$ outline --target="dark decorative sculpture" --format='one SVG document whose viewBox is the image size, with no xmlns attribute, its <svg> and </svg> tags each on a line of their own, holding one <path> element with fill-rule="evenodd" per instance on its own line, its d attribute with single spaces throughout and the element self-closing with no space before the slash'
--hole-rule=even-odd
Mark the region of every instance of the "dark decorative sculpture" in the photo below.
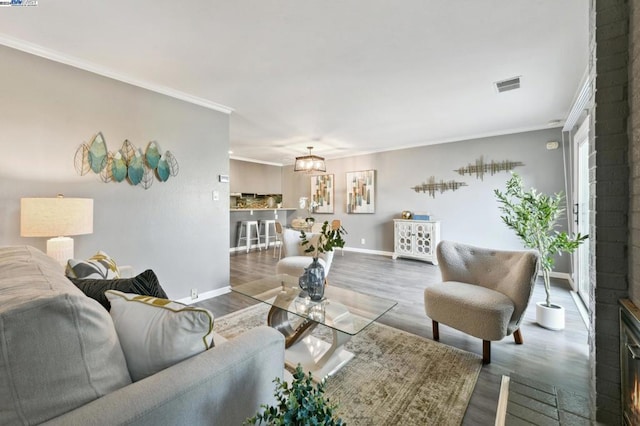
<svg viewBox="0 0 640 426">
<path fill-rule="evenodd" d="M 489 163 L 485 163 L 482 156 L 473 164 L 469 164 L 465 167 L 461 167 L 455 171 L 462 175 L 462 176 L 475 174 L 477 178 L 483 180 L 484 174 L 489 172 L 493 175 L 498 172 L 505 171 L 509 171 L 516 167 L 525 165 L 521 162 L 515 162 L 508 160 L 498 162 L 492 161 Z"/>
<path fill-rule="evenodd" d="M 427 182 L 415 186 L 411 188 L 416 192 L 422 192 L 427 193 L 435 199 L 435 193 L 438 192 L 442 193 L 449 190 L 454 191 L 463 186 L 467 186 L 466 182 L 450 181 L 446 182 L 442 180 L 436 183 L 435 177 L 431 176 Z"/>
</svg>

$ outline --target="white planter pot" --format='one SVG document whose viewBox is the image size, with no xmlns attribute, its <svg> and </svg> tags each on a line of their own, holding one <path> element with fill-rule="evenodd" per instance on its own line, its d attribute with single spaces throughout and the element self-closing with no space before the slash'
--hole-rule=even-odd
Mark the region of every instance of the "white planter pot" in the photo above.
<svg viewBox="0 0 640 426">
<path fill-rule="evenodd" d="M 539 325 L 550 330 L 563 330 L 565 327 L 565 311 L 562 306 L 553 304 L 549 307 L 547 307 L 545 302 L 537 302 L 536 307 L 536 320 Z"/>
</svg>

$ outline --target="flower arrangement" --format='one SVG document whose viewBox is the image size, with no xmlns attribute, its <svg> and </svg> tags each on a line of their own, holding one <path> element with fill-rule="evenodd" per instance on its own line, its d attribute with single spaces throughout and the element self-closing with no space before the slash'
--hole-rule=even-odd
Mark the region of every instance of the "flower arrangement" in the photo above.
<svg viewBox="0 0 640 426">
<path fill-rule="evenodd" d="M 302 246 L 306 246 L 305 253 L 312 253 L 313 258 L 317 259 L 319 253 L 324 253 L 333 251 L 334 247 L 343 248 L 345 244 L 343 237 L 343 235 L 347 233 L 345 229 L 339 223 L 335 226 L 331 226 L 328 221 L 324 221 L 324 222 L 315 245 L 308 238 L 306 233 L 302 230 L 300 235 Z"/>
</svg>

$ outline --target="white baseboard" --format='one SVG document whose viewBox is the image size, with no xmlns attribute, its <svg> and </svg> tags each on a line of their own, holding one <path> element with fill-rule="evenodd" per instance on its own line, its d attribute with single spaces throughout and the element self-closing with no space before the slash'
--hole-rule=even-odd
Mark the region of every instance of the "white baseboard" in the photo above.
<svg viewBox="0 0 640 426">
<path fill-rule="evenodd" d="M 551 271 L 550 276 L 552 278 L 564 279 L 568 281 L 571 281 L 571 275 L 568 273 Z M 541 272 L 540 275 L 542 275 Z"/>
<path fill-rule="evenodd" d="M 190 297 L 186 297 L 175 301 L 188 305 L 219 296 L 225 294 L 229 293 L 231 291 L 230 286 L 226 286 L 218 289 L 213 290 L 199 294 L 197 298 L 193 299 Z"/>
<path fill-rule="evenodd" d="M 246 252 L 247 249 L 246 244 L 245 246 L 235 247 L 230 247 L 229 251 L 230 253 L 239 252 L 241 251 Z M 260 249 L 267 249 L 266 244 L 262 243 L 258 245 L 252 245 L 250 250 L 253 250 L 260 246 Z M 272 250 L 274 245 L 279 245 L 275 243 L 277 242 L 271 242 L 269 247 L 268 250 Z"/>
<path fill-rule="evenodd" d="M 376 250 L 367 249 L 352 247 L 344 247 L 342 250 L 349 252 L 355 252 L 368 254 L 381 255 L 390 257 L 394 254 L 391 252 Z"/>
</svg>

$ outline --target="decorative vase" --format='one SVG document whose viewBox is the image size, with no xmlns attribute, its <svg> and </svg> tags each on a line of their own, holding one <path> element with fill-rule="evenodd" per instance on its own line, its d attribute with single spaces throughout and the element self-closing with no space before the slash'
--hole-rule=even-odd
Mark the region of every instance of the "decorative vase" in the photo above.
<svg viewBox="0 0 640 426">
<path fill-rule="evenodd" d="M 303 274 L 299 279 L 299 285 L 302 290 L 307 293 L 311 300 L 316 301 L 322 300 L 324 293 L 324 286 L 325 276 L 324 267 L 319 263 L 318 258 L 313 258 L 312 262 L 305 270 Z"/>
<path fill-rule="evenodd" d="M 536 320 L 539 325 L 550 330 L 561 330 L 565 328 L 565 311 L 562 306 L 554 304 L 547 306 L 545 302 L 537 302 L 536 307 Z"/>
</svg>

